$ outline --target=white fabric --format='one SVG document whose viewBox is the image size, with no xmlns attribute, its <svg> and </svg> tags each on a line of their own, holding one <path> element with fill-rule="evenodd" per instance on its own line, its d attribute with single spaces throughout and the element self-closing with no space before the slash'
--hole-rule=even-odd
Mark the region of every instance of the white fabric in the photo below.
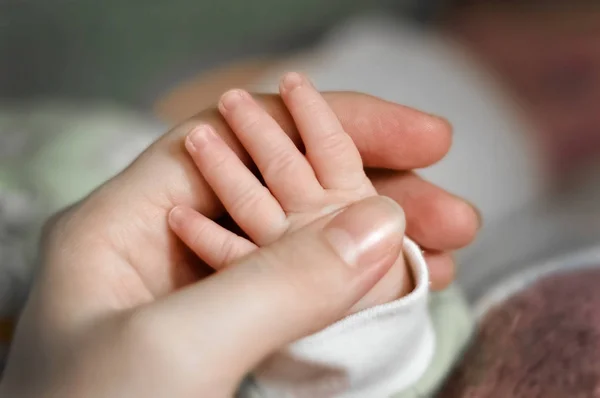
<svg viewBox="0 0 600 398">
<path fill-rule="evenodd" d="M 267 398 L 305 397 L 310 398 L 332 397 L 347 398 L 386 398 L 405 389 L 418 381 L 429 365 L 435 349 L 435 337 L 428 311 L 429 276 L 426 264 L 421 251 L 415 243 L 406 238 L 404 246 L 404 254 L 411 267 L 416 286 L 412 293 L 396 301 L 359 312 L 344 319 L 318 333 L 300 340 L 268 359 L 253 373 L 257 391 L 252 395 Z"/>
</svg>

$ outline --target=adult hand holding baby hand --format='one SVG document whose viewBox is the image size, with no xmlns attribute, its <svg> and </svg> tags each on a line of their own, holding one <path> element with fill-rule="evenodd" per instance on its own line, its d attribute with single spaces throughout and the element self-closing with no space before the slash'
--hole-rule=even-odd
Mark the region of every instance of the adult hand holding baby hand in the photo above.
<svg viewBox="0 0 600 398">
<path fill-rule="evenodd" d="M 374 197 L 352 205 L 342 212 L 319 220 L 249 255 L 209 278 L 149 304 L 116 314 L 106 307 L 107 317 L 71 320 L 67 325 L 61 322 L 69 313 L 42 314 L 35 296 L 23 321 L 3 387 L 8 396 L 31 397 L 231 397 L 242 378 L 262 359 L 281 346 L 317 330 L 338 319 L 382 277 L 400 253 L 404 229 L 404 214 L 397 204 L 382 197 Z M 45 315 L 52 317 L 40 325 L 40 318 Z"/>
<path fill-rule="evenodd" d="M 242 376 L 272 351 L 293 340 L 323 327 L 339 318 L 376 283 L 399 253 L 404 226 L 402 211 L 382 198 L 372 198 L 353 205 L 333 218 L 321 219 L 249 255 L 224 271 L 198 282 L 207 275 L 167 228 L 167 214 L 176 204 L 191 207 L 210 217 L 220 216 L 221 208 L 183 149 L 183 136 L 199 123 L 209 123 L 247 161 L 240 147 L 213 109 L 208 110 L 164 136 L 126 170 L 81 202 L 56 217 L 46 233 L 42 267 L 20 323 L 0 392 L 22 397 L 53 396 L 67 397 L 192 396 L 226 396 L 232 393 Z M 450 144 L 448 125 L 434 117 L 360 94 L 340 93 L 326 96 L 347 132 L 353 137 L 367 166 L 402 170 L 426 166 L 440 159 Z M 432 280 L 439 285 L 447 283 L 453 270 L 446 252 L 470 242 L 478 225 L 476 215 L 471 206 L 406 172 L 379 171 L 370 176 L 379 192 L 401 203 L 408 217 L 408 233 L 423 247 L 432 250 L 429 259 Z M 290 135 L 295 136 L 293 125 L 278 97 L 262 97 L 263 104 Z M 360 245 L 364 238 L 373 245 Z"/>
</svg>

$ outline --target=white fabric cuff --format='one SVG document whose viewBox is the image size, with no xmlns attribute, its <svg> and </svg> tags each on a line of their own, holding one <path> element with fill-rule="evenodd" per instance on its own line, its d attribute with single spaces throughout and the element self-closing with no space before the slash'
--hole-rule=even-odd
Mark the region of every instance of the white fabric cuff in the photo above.
<svg viewBox="0 0 600 398">
<path fill-rule="evenodd" d="M 395 301 L 364 310 L 347 317 L 319 332 L 295 342 L 266 360 L 253 374 L 257 395 L 265 398 L 300 397 L 312 398 L 329 397 L 352 398 L 382 398 L 401 391 L 418 381 L 429 365 L 435 349 L 435 338 L 428 310 L 429 275 L 425 260 L 419 247 L 409 239 L 404 240 L 404 254 L 412 269 L 416 287 L 410 294 Z"/>
</svg>

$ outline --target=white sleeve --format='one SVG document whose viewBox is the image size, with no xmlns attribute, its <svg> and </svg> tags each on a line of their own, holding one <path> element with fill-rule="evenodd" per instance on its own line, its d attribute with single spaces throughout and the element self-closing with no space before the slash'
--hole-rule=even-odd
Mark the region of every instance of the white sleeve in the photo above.
<svg viewBox="0 0 600 398">
<path fill-rule="evenodd" d="M 395 301 L 356 313 L 315 334 L 298 341 L 275 354 L 259 366 L 253 375 L 254 381 L 253 396 L 264 398 L 301 397 L 311 398 L 332 397 L 355 398 L 386 398 L 416 383 L 426 370 L 432 358 L 435 346 L 435 337 L 428 311 L 429 276 L 425 261 L 419 247 L 407 238 L 404 245 L 404 254 L 412 269 L 416 287 L 412 293 Z"/>
</svg>

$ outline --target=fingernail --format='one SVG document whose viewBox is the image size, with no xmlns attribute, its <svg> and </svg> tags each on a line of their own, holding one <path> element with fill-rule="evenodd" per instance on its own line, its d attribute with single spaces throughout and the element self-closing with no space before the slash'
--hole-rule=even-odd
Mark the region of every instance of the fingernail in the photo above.
<svg viewBox="0 0 600 398">
<path fill-rule="evenodd" d="M 400 252 L 405 229 L 405 219 L 403 210 L 397 203 L 388 198 L 379 196 L 366 199 L 349 207 L 334 218 L 324 229 L 325 237 L 337 253 L 351 268 L 365 268 L 395 254 L 395 257 Z"/>
<path fill-rule="evenodd" d="M 187 149 L 191 152 L 195 152 L 201 148 L 205 146 L 212 140 L 216 138 L 216 134 L 214 130 L 211 126 L 207 125 L 200 125 L 195 128 L 190 132 L 186 138 L 185 144 Z"/>
<path fill-rule="evenodd" d="M 282 80 L 282 85 L 285 90 L 289 92 L 301 86 L 303 83 L 305 79 L 299 73 L 295 72 L 290 72 L 285 75 Z"/>
<path fill-rule="evenodd" d="M 170 211 L 168 216 L 168 220 L 171 226 L 179 226 L 184 222 L 185 218 L 185 211 L 182 207 L 176 206 Z"/>
<path fill-rule="evenodd" d="M 234 89 L 226 92 L 222 96 L 219 103 L 219 107 L 222 112 L 232 110 L 241 102 L 244 97 L 244 92 L 238 89 Z"/>
</svg>

